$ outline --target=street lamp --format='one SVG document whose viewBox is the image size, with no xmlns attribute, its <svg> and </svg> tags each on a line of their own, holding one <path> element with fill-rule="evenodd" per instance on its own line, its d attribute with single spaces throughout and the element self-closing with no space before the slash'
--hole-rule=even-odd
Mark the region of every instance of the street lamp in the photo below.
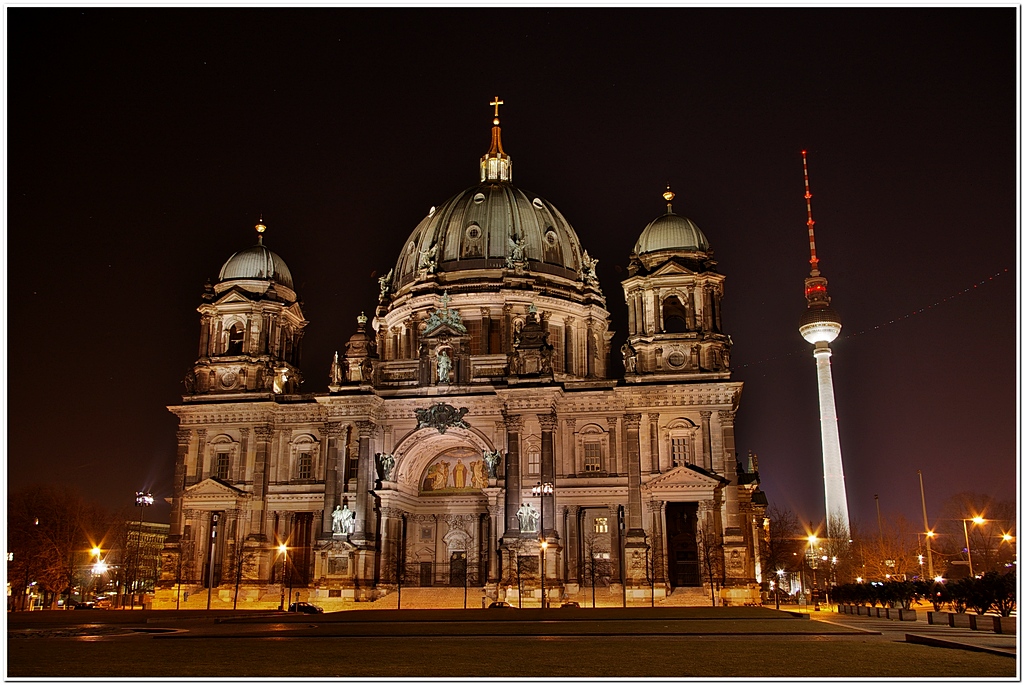
<svg viewBox="0 0 1024 685">
<path fill-rule="evenodd" d="M 279 552 L 284 555 L 284 571 L 288 577 L 288 605 L 290 608 L 292 593 L 292 577 L 290 571 L 287 545 L 285 543 L 281 543 L 278 548 Z M 281 598 L 281 606 L 280 610 L 284 610 L 284 587 L 282 581 Z"/>
<path fill-rule="evenodd" d="M 145 508 L 151 506 L 154 502 L 154 497 L 150 492 L 137 491 L 135 497 L 135 506 L 140 508 L 140 516 L 135 565 L 135 580 L 132 592 L 131 609 L 134 610 L 135 592 L 139 586 L 139 577 L 141 573 L 141 543 L 143 532 L 143 525 Z"/>
<path fill-rule="evenodd" d="M 779 610 L 780 608 L 780 590 L 781 582 L 784 572 L 781 568 L 776 571 L 777 576 L 777 580 L 775 584 L 776 605 L 776 609 Z"/>
<path fill-rule="evenodd" d="M 545 552 L 547 548 L 547 542 L 544 533 L 544 499 L 553 493 L 553 484 L 549 482 L 539 483 L 532 488 L 533 495 L 539 497 L 540 501 L 540 522 L 538 536 L 540 543 L 541 604 L 541 608 L 546 608 L 545 595 Z"/>
<path fill-rule="evenodd" d="M 96 600 L 96 591 L 97 575 L 103 572 L 98 570 L 100 566 L 102 550 L 98 546 L 94 546 L 90 551 L 90 555 L 94 558 L 92 571 L 93 575 L 93 600 Z M 105 570 L 105 563 L 104 566 L 104 570 Z"/>
<path fill-rule="evenodd" d="M 963 527 L 965 538 L 969 567 L 970 576 L 974 578 L 973 566 L 971 558 L 971 553 L 967 528 L 966 523 L 970 520 L 976 525 L 981 525 L 987 522 L 982 516 L 976 516 L 970 519 L 962 519 Z"/>
</svg>

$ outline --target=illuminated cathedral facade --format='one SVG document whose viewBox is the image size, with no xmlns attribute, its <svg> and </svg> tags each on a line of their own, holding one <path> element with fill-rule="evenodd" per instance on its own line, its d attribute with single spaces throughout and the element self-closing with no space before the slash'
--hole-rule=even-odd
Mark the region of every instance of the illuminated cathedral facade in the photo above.
<svg viewBox="0 0 1024 685">
<path fill-rule="evenodd" d="M 179 419 L 170 531 L 163 555 L 158 606 L 180 602 L 182 589 L 205 597 L 211 580 L 217 607 L 237 594 L 239 607 L 277 601 L 286 587 L 330 610 L 352 601 L 374 601 L 402 587 L 474 587 L 494 599 L 535 598 L 542 579 L 550 602 L 596 586 L 636 598 L 686 597 L 686 603 L 707 604 L 713 591 L 727 603 L 757 603 L 761 578 L 759 551 L 766 500 L 759 488 L 756 458 L 741 460 L 735 451 L 734 426 L 743 384 L 730 380 L 730 347 L 721 312 L 724 283 L 705 235 L 692 221 L 672 211 L 672 193 L 666 191 L 667 210 L 639 232 L 622 286 L 628 313 L 626 343 L 612 350 L 613 329 L 593 259 L 565 217 L 548 200 L 512 185 L 512 160 L 503 150 L 496 98 L 490 147 L 480 162 L 478 183 L 431 210 L 410 233 L 392 269 L 382 278 L 374 316 L 359 316 L 354 334 L 335 356 L 324 392 L 303 393 L 300 349 L 307 324 L 287 265 L 265 245 L 261 222 L 257 244 L 232 255 L 202 296 L 198 357 L 185 379 L 183 401 L 169 408 Z M 624 377 L 611 377 L 611 355 L 622 354 Z"/>
</svg>

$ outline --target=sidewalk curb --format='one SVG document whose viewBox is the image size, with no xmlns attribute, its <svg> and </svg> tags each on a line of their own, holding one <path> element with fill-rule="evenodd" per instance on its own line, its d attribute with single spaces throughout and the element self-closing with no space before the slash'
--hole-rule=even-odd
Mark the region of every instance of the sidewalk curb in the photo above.
<svg viewBox="0 0 1024 685">
<path fill-rule="evenodd" d="M 931 637 L 917 634 L 907 633 L 905 637 L 906 642 L 938 647 L 981 652 L 1014 658 L 1016 658 L 1016 653 L 1005 650 L 987 647 L 979 645 L 973 645 L 957 641 Z"/>
</svg>

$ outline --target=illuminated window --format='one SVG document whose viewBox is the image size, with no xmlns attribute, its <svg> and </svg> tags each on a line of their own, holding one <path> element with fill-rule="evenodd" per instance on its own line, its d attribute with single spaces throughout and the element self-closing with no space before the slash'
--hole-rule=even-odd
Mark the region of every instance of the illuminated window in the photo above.
<svg viewBox="0 0 1024 685">
<path fill-rule="evenodd" d="M 223 480 L 227 480 L 229 476 L 229 453 L 225 452 L 217 452 L 216 471 L 216 478 Z"/>
<path fill-rule="evenodd" d="M 308 452 L 304 452 L 299 454 L 298 462 L 297 477 L 300 479 L 312 479 L 312 455 Z"/>
<path fill-rule="evenodd" d="M 598 472 L 602 470 L 602 445 L 598 442 L 584 442 L 584 471 L 589 472 Z"/>
<path fill-rule="evenodd" d="M 679 466 L 688 462 L 688 452 L 686 439 L 682 437 L 671 437 L 671 448 L 672 466 Z"/>
<path fill-rule="evenodd" d="M 608 521 L 607 517 L 596 517 L 594 520 L 594 533 L 608 533 Z"/>
<path fill-rule="evenodd" d="M 540 452 L 536 447 L 529 449 L 528 456 L 528 467 L 527 472 L 531 475 L 539 475 L 541 471 L 540 456 Z"/>
</svg>

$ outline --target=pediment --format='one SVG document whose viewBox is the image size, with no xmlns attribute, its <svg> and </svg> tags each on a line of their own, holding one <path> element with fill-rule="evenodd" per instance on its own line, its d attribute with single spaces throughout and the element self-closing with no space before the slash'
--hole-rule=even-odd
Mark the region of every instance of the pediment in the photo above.
<svg viewBox="0 0 1024 685">
<path fill-rule="evenodd" d="M 217 299 L 216 304 L 221 305 L 241 302 L 242 303 L 250 303 L 254 302 L 253 298 L 237 287 L 233 287 L 226 291 Z"/>
<path fill-rule="evenodd" d="M 649 492 L 683 490 L 690 491 L 696 491 L 703 490 L 712 491 L 727 483 L 727 479 L 707 472 L 699 467 L 691 465 L 683 465 L 674 468 L 646 482 L 641 489 Z"/>
<path fill-rule="evenodd" d="M 669 276 L 680 275 L 691 276 L 695 274 L 695 272 L 670 259 L 648 275 L 651 276 Z"/>
<path fill-rule="evenodd" d="M 429 333 L 425 332 L 421 335 L 421 339 L 433 339 L 444 338 L 451 339 L 467 337 L 467 332 L 459 329 L 447 323 L 441 323 L 438 327 L 430 331 Z"/>
<path fill-rule="evenodd" d="M 183 494 L 183 498 L 200 499 L 234 499 L 247 497 L 249 493 L 223 482 L 213 478 L 207 478 L 192 486 L 186 488 Z"/>
</svg>

